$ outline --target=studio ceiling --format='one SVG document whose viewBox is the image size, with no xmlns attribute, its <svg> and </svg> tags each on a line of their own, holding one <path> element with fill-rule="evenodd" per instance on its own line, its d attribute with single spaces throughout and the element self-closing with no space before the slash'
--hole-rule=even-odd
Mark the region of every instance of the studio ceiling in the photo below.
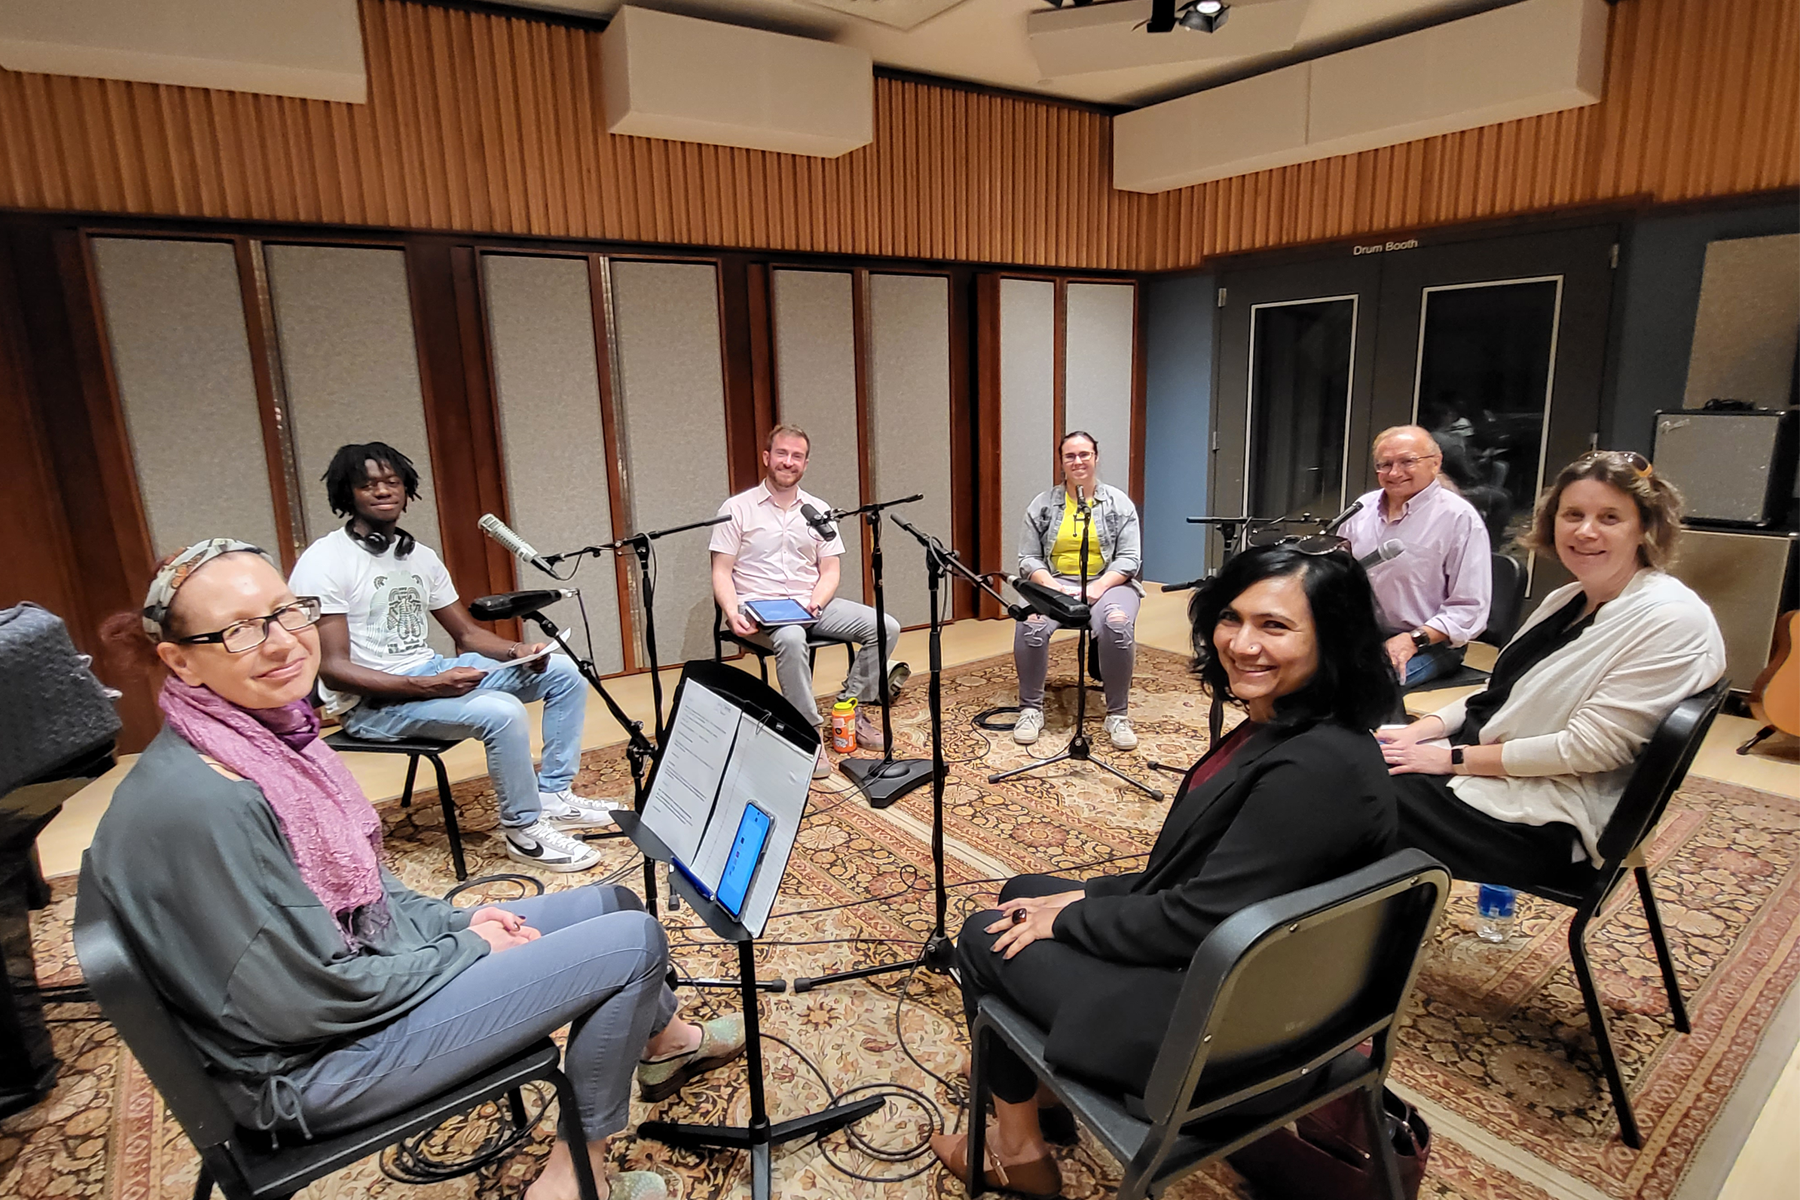
<svg viewBox="0 0 1800 1200">
<path fill-rule="evenodd" d="M 1149 0 L 1115 0 L 1082 8 L 1053 9 L 1045 0 L 633 0 L 642 7 L 836 42 L 866 50 L 880 66 L 1096 103 L 1136 107 L 1237 76 L 1275 55 L 1336 47 L 1346 41 L 1478 7 L 1469 0 L 1237 0 L 1231 20 L 1215 35 L 1183 30 L 1153 36 L 1131 26 L 1148 14 Z M 594 17 L 608 17 L 624 0 L 502 0 L 507 6 Z"/>
</svg>

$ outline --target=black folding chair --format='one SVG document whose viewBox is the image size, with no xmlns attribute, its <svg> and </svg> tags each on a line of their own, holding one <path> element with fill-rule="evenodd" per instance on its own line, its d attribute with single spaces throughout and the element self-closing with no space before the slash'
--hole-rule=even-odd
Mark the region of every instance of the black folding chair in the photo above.
<svg viewBox="0 0 1800 1200">
<path fill-rule="evenodd" d="M 461 741 L 415 737 L 387 740 L 361 739 L 340 728 L 324 737 L 324 742 L 339 753 L 403 754 L 409 757 L 405 784 L 401 797 L 401 807 L 410 809 L 420 757 L 429 760 L 435 772 L 445 831 L 449 844 L 455 875 L 458 881 L 466 880 L 467 874 L 457 815 L 442 755 Z"/>
<path fill-rule="evenodd" d="M 1381 1091 L 1395 1051 L 1393 1033 L 1416 976 L 1423 948 L 1445 907 L 1451 878 L 1442 866 L 1419 850 L 1405 850 L 1340 879 L 1259 903 L 1234 914 L 1208 936 L 1195 953 L 1143 1097 L 1107 1094 L 1052 1067 L 1044 1058 L 1045 1033 L 997 997 L 984 997 L 972 1032 L 971 1113 L 984 1113 L 990 1096 L 987 1061 L 990 1041 L 997 1037 L 1021 1057 L 1125 1168 L 1118 1200 L 1141 1200 L 1211 1160 L 1227 1155 L 1341 1095 L 1363 1091 L 1371 1143 L 1379 1149 L 1387 1194 L 1397 1200 L 1402 1193 L 1393 1147 L 1382 1131 Z M 985 1121 L 971 1120 L 968 1187 L 972 1196 L 984 1192 Z M 1372 1054 L 1358 1048 L 1372 1038 Z"/>
<path fill-rule="evenodd" d="M 756 658 L 762 682 L 769 683 L 768 660 L 775 652 L 771 647 L 739 636 L 732 630 L 719 605 L 715 602 L 713 636 L 714 662 L 723 661 L 726 642 L 731 643 L 739 652 L 752 654 Z M 858 649 L 851 643 L 817 638 L 809 634 L 806 644 L 808 652 L 809 668 L 816 666 L 816 654 L 821 647 L 842 646 L 846 651 L 849 664 L 853 664 Z"/>
<path fill-rule="evenodd" d="M 1492 583 L 1488 626 L 1474 640 L 1502 649 L 1517 631 L 1522 619 L 1528 580 L 1523 566 L 1511 556 L 1495 553 L 1491 557 Z M 1486 685 L 1490 673 L 1464 664 L 1449 675 L 1428 680 L 1403 689 L 1405 694 L 1458 687 Z"/>
<path fill-rule="evenodd" d="M 1661 723 L 1643 748 L 1619 801 L 1597 842 L 1604 863 L 1597 869 L 1579 864 L 1572 868 L 1567 880 L 1528 889 L 1532 894 L 1576 909 L 1568 934 L 1570 955 L 1625 1144 L 1641 1149 L 1642 1139 L 1617 1061 L 1587 955 L 1584 936 L 1588 926 L 1626 875 L 1633 873 L 1667 994 L 1674 1028 L 1685 1034 L 1691 1029 L 1642 851 L 1697 754 L 1729 690 L 1729 679 L 1724 679 L 1680 703 Z"/>
<path fill-rule="evenodd" d="M 207 1200 L 216 1185 L 228 1200 L 286 1200 L 311 1182 L 485 1103 L 506 1097 L 516 1121 L 525 1113 L 520 1087 L 540 1079 L 553 1083 L 558 1099 L 559 1133 L 572 1149 L 581 1197 L 596 1200 L 597 1193 L 572 1088 L 559 1067 L 560 1051 L 547 1038 L 521 1053 L 401 1112 L 363 1126 L 307 1141 L 294 1134 L 275 1139 L 237 1125 L 194 1048 L 155 989 L 109 903 L 94 882 L 91 866 L 85 855 L 77 892 L 74 943 L 80 966 L 98 1005 L 142 1066 L 202 1159 L 194 1200 Z"/>
</svg>

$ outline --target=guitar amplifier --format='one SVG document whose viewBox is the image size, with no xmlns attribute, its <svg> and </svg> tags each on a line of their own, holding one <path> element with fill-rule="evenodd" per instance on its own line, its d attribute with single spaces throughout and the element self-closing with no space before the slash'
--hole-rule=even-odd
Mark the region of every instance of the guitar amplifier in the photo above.
<svg viewBox="0 0 1800 1200">
<path fill-rule="evenodd" d="M 1777 616 L 1792 604 L 1796 547 L 1800 534 L 1737 532 L 1685 528 L 1670 573 L 1690 587 L 1711 607 L 1725 642 L 1727 654 L 1727 675 L 1734 691 L 1747 692 L 1768 662 Z"/>
<path fill-rule="evenodd" d="M 1655 469 L 1683 492 L 1684 519 L 1762 527 L 1785 522 L 1794 498 L 1796 451 L 1796 410 L 1689 410 L 1657 411 L 1652 456 Z"/>
</svg>

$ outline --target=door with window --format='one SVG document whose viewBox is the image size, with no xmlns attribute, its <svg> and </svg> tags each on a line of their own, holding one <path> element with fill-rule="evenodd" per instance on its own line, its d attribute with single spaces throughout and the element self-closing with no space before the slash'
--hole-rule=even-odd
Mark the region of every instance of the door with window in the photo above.
<svg viewBox="0 0 1800 1200">
<path fill-rule="evenodd" d="M 1444 452 L 1443 473 L 1482 514 L 1495 548 L 1527 563 L 1533 599 L 1568 579 L 1552 555 L 1529 555 L 1516 544 L 1528 527 L 1535 499 L 1560 467 L 1592 446 L 1599 426 L 1617 227 L 1609 223 L 1535 234 L 1427 244 L 1382 240 L 1340 249 L 1332 259 L 1221 274 L 1217 475 L 1237 469 L 1236 490 L 1214 488 L 1215 514 L 1291 515 L 1310 503 L 1313 513 L 1331 513 L 1378 484 L 1369 452 L 1372 436 L 1391 425 L 1418 424 L 1431 431 Z M 1342 430 L 1341 486 L 1332 487 L 1333 430 Z M 1227 402 L 1240 397 L 1242 416 L 1235 424 Z"/>
</svg>

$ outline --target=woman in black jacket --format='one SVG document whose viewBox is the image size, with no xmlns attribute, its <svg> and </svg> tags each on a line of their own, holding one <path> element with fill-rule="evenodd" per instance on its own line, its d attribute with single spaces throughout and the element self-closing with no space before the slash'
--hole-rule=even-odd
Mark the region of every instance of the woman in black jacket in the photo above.
<svg viewBox="0 0 1800 1200">
<path fill-rule="evenodd" d="M 1040 875 L 1016 877 L 1001 890 L 999 910 L 972 915 L 958 938 L 958 956 L 965 1006 L 972 1024 L 981 995 L 995 992 L 1048 1031 L 1047 1057 L 1058 1066 L 1114 1090 L 1142 1093 L 1175 1005 L 1185 969 L 1205 935 L 1232 913 L 1259 901 L 1326 881 L 1376 861 L 1395 848 L 1395 794 L 1372 729 L 1398 706 L 1366 573 L 1341 547 L 1310 555 L 1291 545 L 1252 549 L 1230 561 L 1189 604 L 1196 671 L 1209 688 L 1241 702 L 1249 717 L 1192 767 L 1141 872 L 1075 881 Z M 1028 1066 L 997 1043 L 990 1058 L 997 1122 L 989 1137 L 988 1186 L 1030 1196 L 1054 1196 L 1061 1177 L 1039 1126 L 1036 1079 Z M 966 1179 L 966 1135 L 935 1135 L 932 1149 L 951 1171 Z"/>
</svg>

